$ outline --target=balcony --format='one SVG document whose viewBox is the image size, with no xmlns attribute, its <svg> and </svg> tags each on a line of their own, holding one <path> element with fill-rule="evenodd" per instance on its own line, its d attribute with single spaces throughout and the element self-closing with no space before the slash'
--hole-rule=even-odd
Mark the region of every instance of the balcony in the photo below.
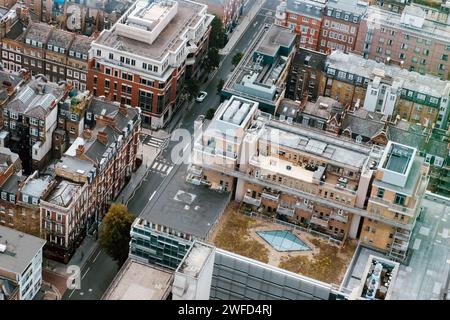
<svg viewBox="0 0 450 320">
<path fill-rule="evenodd" d="M 294 217 L 295 213 L 295 209 L 287 208 L 289 207 L 284 207 L 280 205 L 278 205 L 277 209 L 277 213 L 291 217 Z"/>
<path fill-rule="evenodd" d="M 340 192 L 344 192 L 352 195 L 356 195 L 356 191 L 358 187 L 358 183 L 354 181 L 344 177 L 339 177 L 333 174 L 326 174 L 325 180 L 321 182 L 320 181 L 320 185 L 332 190 L 337 190 Z"/>
<path fill-rule="evenodd" d="M 276 203 L 279 199 L 279 192 L 272 192 L 268 190 L 264 190 L 261 195 L 264 198 L 269 200 L 276 201 Z"/>
<path fill-rule="evenodd" d="M 313 205 L 309 203 L 307 204 L 306 204 L 303 202 L 297 202 L 295 206 L 295 207 L 308 212 L 312 212 L 313 210 Z"/>
<path fill-rule="evenodd" d="M 186 61 L 186 65 L 194 65 L 196 61 L 196 59 L 194 58 L 188 58 Z"/>
<path fill-rule="evenodd" d="M 330 218 L 343 223 L 347 223 L 348 221 L 348 214 L 344 213 L 339 213 L 333 212 L 330 216 Z"/>
<path fill-rule="evenodd" d="M 311 218 L 310 223 L 313 224 L 318 225 L 325 228 L 328 228 L 329 222 L 329 218 L 314 214 Z"/>
<path fill-rule="evenodd" d="M 246 195 L 244 195 L 243 202 L 245 203 L 259 207 L 261 204 L 261 198 L 254 198 L 250 196 Z"/>
<path fill-rule="evenodd" d="M 415 203 L 413 208 L 409 208 L 404 206 L 392 203 L 378 197 L 374 197 L 369 199 L 369 203 L 370 202 L 389 208 L 387 209 L 393 212 L 398 213 L 412 217 L 414 217 L 417 205 L 417 202 Z"/>
<path fill-rule="evenodd" d="M 405 230 L 397 229 L 394 235 L 394 239 L 397 239 L 403 241 L 409 242 L 411 234 L 409 231 Z"/>
</svg>

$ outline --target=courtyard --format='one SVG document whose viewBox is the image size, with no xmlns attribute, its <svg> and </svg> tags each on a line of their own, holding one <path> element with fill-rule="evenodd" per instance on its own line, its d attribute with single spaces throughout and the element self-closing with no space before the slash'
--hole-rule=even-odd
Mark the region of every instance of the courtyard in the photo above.
<svg viewBox="0 0 450 320">
<path fill-rule="evenodd" d="M 230 202 L 217 228 L 210 239 L 218 247 L 281 268 L 328 283 L 337 284 L 341 283 L 356 248 L 356 241 L 347 241 L 343 247 L 331 243 L 310 233 L 295 229 L 286 225 L 282 225 L 271 220 L 253 216 L 248 216 L 240 212 L 238 202 Z"/>
</svg>

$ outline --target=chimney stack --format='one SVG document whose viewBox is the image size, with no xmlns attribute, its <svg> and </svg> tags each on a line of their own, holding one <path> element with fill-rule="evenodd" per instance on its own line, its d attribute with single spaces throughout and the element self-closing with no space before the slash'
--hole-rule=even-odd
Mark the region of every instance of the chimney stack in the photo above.
<svg viewBox="0 0 450 320">
<path fill-rule="evenodd" d="M 106 133 L 101 131 L 100 130 L 97 134 L 97 139 L 101 142 L 106 145 L 108 144 L 108 137 Z"/>
<path fill-rule="evenodd" d="M 127 116 L 127 107 L 125 105 L 121 104 L 120 103 L 119 109 L 119 113 L 120 111 L 123 115 Z"/>
<path fill-rule="evenodd" d="M 77 149 L 76 150 L 76 155 L 77 157 L 81 156 L 84 152 L 84 145 L 78 145 Z"/>
<path fill-rule="evenodd" d="M 83 132 L 84 138 L 88 140 L 92 138 L 92 130 L 91 130 L 87 128 L 83 130 L 85 131 Z"/>
</svg>

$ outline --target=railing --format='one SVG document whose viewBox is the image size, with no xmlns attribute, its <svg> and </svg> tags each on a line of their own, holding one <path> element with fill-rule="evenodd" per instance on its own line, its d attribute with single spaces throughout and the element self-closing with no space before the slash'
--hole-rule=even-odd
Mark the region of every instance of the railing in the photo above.
<svg viewBox="0 0 450 320">
<path fill-rule="evenodd" d="M 412 230 L 414 223 L 409 224 L 403 223 L 366 210 L 356 207 L 349 206 L 328 199 L 322 198 L 314 194 L 307 193 L 307 192 L 283 185 L 276 184 L 275 182 L 255 177 L 240 171 L 224 167 L 208 164 L 204 164 L 203 167 L 207 169 L 223 173 L 230 176 L 243 179 L 251 183 L 264 186 L 303 198 L 323 205 L 342 210 L 365 217 L 371 218 L 375 220 L 380 221 L 392 226 L 408 230 Z"/>
<path fill-rule="evenodd" d="M 342 215 L 334 212 L 330 215 L 330 219 L 331 218 L 338 221 L 345 223 L 349 222 L 348 221 L 348 215 Z"/>
<path fill-rule="evenodd" d="M 320 182 L 319 184 L 322 186 L 324 186 L 329 189 L 332 189 L 337 190 L 341 192 L 346 192 L 351 194 L 352 195 L 356 195 L 356 191 L 348 188 L 349 187 L 342 186 L 342 184 L 336 183 L 338 184 L 333 184 L 325 182 Z"/>
<path fill-rule="evenodd" d="M 244 195 L 243 202 L 244 202 L 251 205 L 260 206 L 261 204 L 261 198 L 257 199 L 247 195 Z"/>
<path fill-rule="evenodd" d="M 395 212 L 402 213 L 400 214 L 405 214 L 411 217 L 414 217 L 417 205 L 417 201 L 412 209 L 407 207 L 392 203 L 377 197 L 374 197 L 376 198 L 372 198 L 368 201 L 376 204 L 380 204 L 388 208 L 388 210 Z"/>
<path fill-rule="evenodd" d="M 262 192 L 261 196 L 267 199 L 274 201 L 278 201 L 279 199 L 279 194 L 276 195 L 265 192 Z"/>
<path fill-rule="evenodd" d="M 295 215 L 295 209 L 294 209 L 283 207 L 280 205 L 278 205 L 277 210 L 278 213 L 292 217 Z"/>
<path fill-rule="evenodd" d="M 319 216 L 319 215 L 314 214 L 311 218 L 310 223 L 322 226 L 323 227 L 328 228 L 329 223 L 329 219 L 324 219 L 324 218 Z"/>
<path fill-rule="evenodd" d="M 270 218 L 268 217 L 255 212 L 251 212 L 250 215 L 261 220 L 275 222 L 276 224 L 291 228 L 293 229 L 311 234 L 321 238 L 325 240 L 329 243 L 335 244 L 341 246 L 344 244 L 341 240 L 336 239 L 329 235 L 315 230 L 310 229 L 312 228 L 307 228 L 288 222 L 284 221 L 274 218 Z"/>
<path fill-rule="evenodd" d="M 302 202 L 297 202 L 295 206 L 297 206 L 295 207 L 306 211 L 311 212 L 313 211 L 313 205 L 311 204 L 305 204 Z"/>
</svg>

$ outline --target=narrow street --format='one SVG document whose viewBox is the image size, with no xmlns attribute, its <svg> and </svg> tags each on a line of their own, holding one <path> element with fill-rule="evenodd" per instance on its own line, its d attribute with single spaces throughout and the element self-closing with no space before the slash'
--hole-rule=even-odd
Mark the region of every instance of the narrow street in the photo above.
<svg viewBox="0 0 450 320">
<path fill-rule="evenodd" d="M 250 24 L 248 28 L 236 44 L 231 53 L 223 58 L 217 71 L 207 86 L 202 85 L 200 89 L 209 93 L 203 103 L 195 103 L 188 110 L 184 110 L 178 126 L 192 132 L 195 119 L 200 115 L 205 113 L 210 108 L 217 108 L 220 103 L 220 97 L 217 93 L 217 85 L 221 79 L 226 80 L 231 74 L 234 67 L 231 62 L 234 54 L 238 52 L 245 52 L 255 35 L 265 23 L 273 23 L 273 13 L 278 2 L 274 0 L 267 0 L 263 7 Z M 104 251 L 97 247 L 96 251 L 84 266 L 81 271 L 81 290 L 67 290 L 63 296 L 63 299 L 77 300 L 78 299 L 100 299 L 118 271 L 117 265 Z M 138 216 L 143 210 L 165 178 L 171 170 L 176 170 L 180 164 L 176 165 L 171 162 L 170 155 L 173 147 L 179 143 L 172 140 L 149 167 L 150 172 L 139 187 L 136 190 L 133 197 L 129 199 L 128 206 L 129 210 L 133 215 Z M 249 5 L 259 0 L 248 0 Z"/>
</svg>

